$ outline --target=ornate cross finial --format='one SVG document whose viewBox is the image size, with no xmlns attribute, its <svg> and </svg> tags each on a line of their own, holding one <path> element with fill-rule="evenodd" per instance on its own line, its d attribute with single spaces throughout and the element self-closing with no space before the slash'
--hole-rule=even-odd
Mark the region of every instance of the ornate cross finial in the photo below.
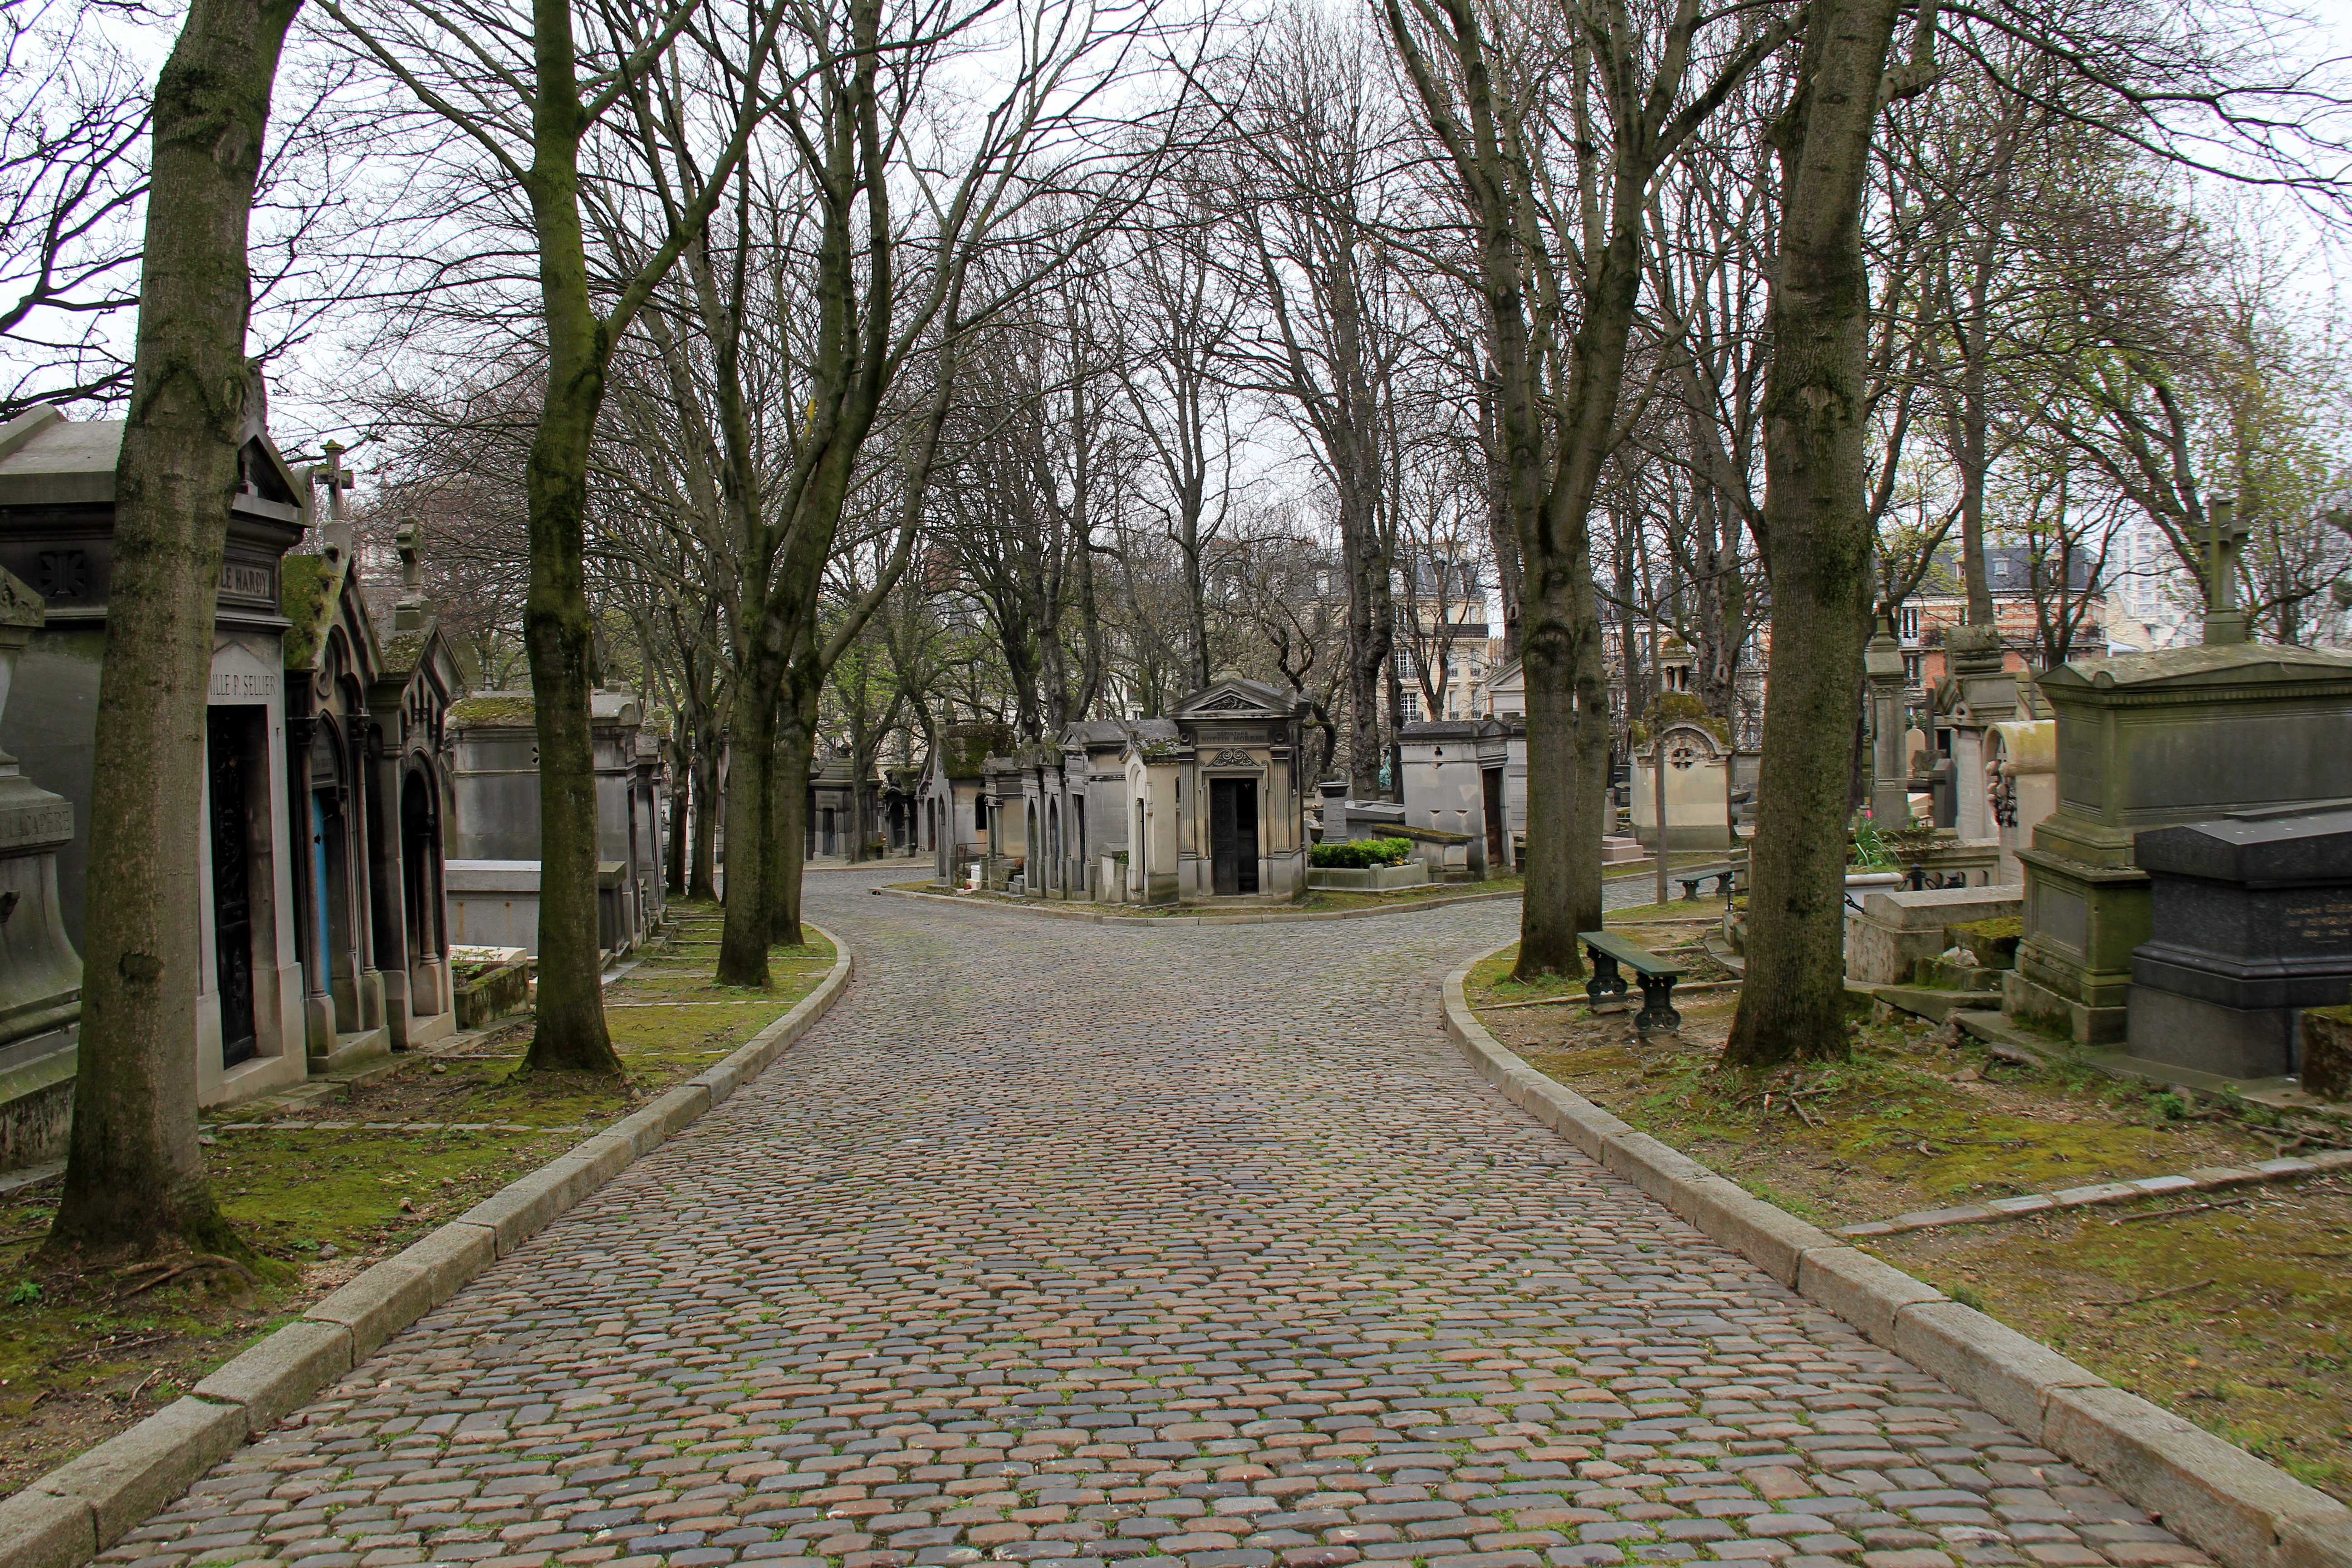
<svg viewBox="0 0 2352 1568">
<path fill-rule="evenodd" d="M 2199 542 L 2206 581 L 2207 611 L 2204 619 L 2204 642 L 2208 645 L 2238 644 L 2248 640 L 2247 617 L 2237 600 L 2237 579 L 2241 547 L 2252 530 L 2237 520 L 2233 499 L 2218 497 L 2211 504 L 2210 520 Z"/>
</svg>

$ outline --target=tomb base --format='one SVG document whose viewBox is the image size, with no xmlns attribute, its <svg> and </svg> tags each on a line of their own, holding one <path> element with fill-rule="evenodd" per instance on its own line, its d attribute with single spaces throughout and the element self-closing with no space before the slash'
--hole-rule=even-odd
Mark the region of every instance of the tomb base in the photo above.
<svg viewBox="0 0 2352 1568">
<path fill-rule="evenodd" d="M 379 1027 L 339 1035 L 332 1047 L 323 1054 L 314 1053 L 309 1057 L 308 1065 L 311 1076 L 335 1076 L 355 1071 L 375 1061 L 389 1059 L 392 1052 L 392 1040 L 389 1029 Z"/>
<path fill-rule="evenodd" d="M 2030 978 L 2016 970 L 2001 972 L 2001 1012 L 2010 1017 L 2043 1032 L 2068 1037 L 2078 1046 L 2116 1044 L 2126 1039 L 2127 1011 L 2124 1005 L 2089 1005 Z"/>
<path fill-rule="evenodd" d="M 408 1048 L 413 1049 L 450 1037 L 457 1032 L 454 1010 L 421 1017 L 411 1017 L 408 1027 L 406 1044 Z"/>
<path fill-rule="evenodd" d="M 2152 919 L 2150 878 L 2136 866 L 2095 864 L 2037 848 L 2018 851 L 2025 874 L 2025 937 L 2018 948 L 2017 969 L 2022 979 L 2090 1016 L 2116 1015 L 2111 1033 L 2084 1035 L 2076 1027 L 2074 1037 L 2085 1043 L 2122 1040 L 2120 1019 L 2131 984 L 2133 951 L 2149 939 Z"/>
<path fill-rule="evenodd" d="M 2134 985 L 2129 1006 L 2128 1051 L 2136 1058 L 2171 1066 L 2189 1068 L 2231 1081 L 2284 1077 L 2295 1071 L 2294 1015 L 2274 1009 L 2237 1007 L 2154 987 Z"/>
<path fill-rule="evenodd" d="M 63 1158 L 66 1151 L 78 1057 L 78 1025 L 0 1047 L 0 1170 L 15 1170 Z"/>
</svg>

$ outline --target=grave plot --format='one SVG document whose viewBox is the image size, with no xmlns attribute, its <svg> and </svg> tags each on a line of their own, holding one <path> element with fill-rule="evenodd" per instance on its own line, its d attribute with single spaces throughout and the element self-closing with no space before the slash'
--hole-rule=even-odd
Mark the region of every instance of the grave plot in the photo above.
<svg viewBox="0 0 2352 1568">
<path fill-rule="evenodd" d="M 772 990 L 757 993 L 709 984 L 719 922 L 715 906 L 672 904 L 681 921 L 668 944 L 636 962 L 607 988 L 608 1026 L 630 1075 L 625 1084 L 575 1074 L 516 1075 L 532 1027 L 528 1013 L 397 1058 L 391 1071 L 334 1086 L 328 1093 L 236 1106 L 205 1122 L 206 1165 L 223 1212 L 256 1257 L 212 1261 L 176 1274 L 131 1271 L 116 1279 L 45 1275 L 35 1255 L 51 1218 L 55 1181 L 0 1196 L 0 1495 L 179 1398 L 212 1369 L 315 1300 L 677 1083 L 702 1071 L 783 1015 L 826 974 L 835 955 L 825 942 L 772 953 Z"/>
<path fill-rule="evenodd" d="M 1716 1068 L 1737 991 L 1676 994 L 1682 1029 L 1638 1041 L 1627 1016 L 1592 1014 L 1577 982 L 1527 988 L 1508 982 L 1509 950 L 1473 969 L 1468 999 L 1496 1037 L 1549 1077 L 1787 1210 L 1832 1231 L 1905 1217 L 1886 1234 L 1851 1236 L 1853 1242 L 2073 1357 L 2095 1372 L 2342 1497 L 2352 1498 L 2352 1364 L 2340 1327 L 2352 1311 L 2352 1172 L 2341 1163 L 2352 1129 L 2107 1077 L 2078 1060 L 2031 1065 L 2004 1059 L 1953 1029 L 1854 1019 L 1853 1060 L 1753 1075 Z M 1671 925 L 1672 907 L 1610 913 L 1610 928 L 1656 950 L 1699 927 Z"/>
</svg>

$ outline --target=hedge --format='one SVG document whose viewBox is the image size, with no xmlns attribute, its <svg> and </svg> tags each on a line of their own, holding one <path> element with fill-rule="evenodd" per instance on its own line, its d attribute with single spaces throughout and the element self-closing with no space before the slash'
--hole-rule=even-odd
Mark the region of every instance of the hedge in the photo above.
<svg viewBox="0 0 2352 1568">
<path fill-rule="evenodd" d="M 1410 840 L 1400 837 L 1312 845 L 1310 848 L 1310 865 L 1319 868 L 1362 868 L 1402 864 L 1412 858 L 1413 847 Z"/>
</svg>

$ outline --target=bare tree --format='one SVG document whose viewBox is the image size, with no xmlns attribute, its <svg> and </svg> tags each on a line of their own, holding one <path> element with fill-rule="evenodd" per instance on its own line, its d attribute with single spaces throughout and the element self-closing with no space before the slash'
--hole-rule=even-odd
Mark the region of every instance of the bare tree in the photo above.
<svg viewBox="0 0 2352 1568">
<path fill-rule="evenodd" d="M 65 1181 L 47 1245 L 92 1260 L 197 1245 L 210 1253 L 237 1247 L 205 1182 L 198 1138 L 195 1063 L 186 1037 L 199 989 L 197 855 L 215 595 L 231 500 L 246 479 L 244 448 L 262 425 L 264 393 L 245 349 L 251 300 L 246 239 L 280 50 L 299 0 L 194 0 L 157 82 L 130 410 L 116 469 L 113 563 L 96 723 L 89 828 L 93 863 L 108 869 L 89 885 L 79 1069 Z"/>
</svg>

